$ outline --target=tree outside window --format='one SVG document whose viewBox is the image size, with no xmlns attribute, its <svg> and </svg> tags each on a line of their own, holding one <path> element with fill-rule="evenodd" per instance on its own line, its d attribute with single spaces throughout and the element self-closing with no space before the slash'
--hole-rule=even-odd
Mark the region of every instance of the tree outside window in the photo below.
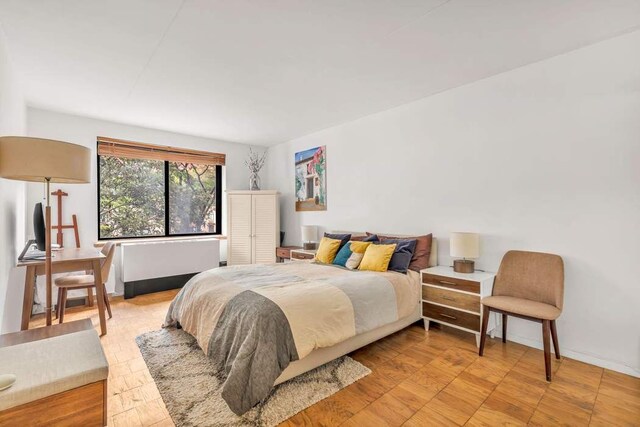
<svg viewBox="0 0 640 427">
<path fill-rule="evenodd" d="M 221 166 L 142 159 L 134 159 L 112 156 L 99 156 L 99 238 L 103 239 L 206 234 L 219 234 L 220 202 L 220 191 L 218 185 L 221 174 Z"/>
</svg>

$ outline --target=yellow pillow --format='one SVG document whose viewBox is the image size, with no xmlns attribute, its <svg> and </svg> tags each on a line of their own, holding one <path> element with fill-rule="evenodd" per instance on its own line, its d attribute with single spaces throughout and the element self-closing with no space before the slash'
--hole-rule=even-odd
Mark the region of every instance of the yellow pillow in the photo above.
<svg viewBox="0 0 640 427">
<path fill-rule="evenodd" d="M 373 242 L 352 241 L 350 243 L 350 248 L 352 252 L 364 254 L 367 248 Z"/>
<path fill-rule="evenodd" d="M 338 251 L 340 246 L 341 240 L 334 239 L 323 237 L 320 242 L 318 249 L 315 256 L 315 261 L 326 264 L 331 264 L 333 261 Z"/>
<path fill-rule="evenodd" d="M 373 245 L 368 246 L 366 250 L 363 258 L 359 266 L 359 270 L 377 271 L 382 272 L 387 271 L 388 265 L 392 257 L 397 244 L 377 245 L 371 244 Z"/>
</svg>

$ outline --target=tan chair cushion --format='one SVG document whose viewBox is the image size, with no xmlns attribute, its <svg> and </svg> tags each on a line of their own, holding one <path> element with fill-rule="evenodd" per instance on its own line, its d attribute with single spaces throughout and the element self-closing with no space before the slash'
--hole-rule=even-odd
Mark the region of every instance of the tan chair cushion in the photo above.
<svg viewBox="0 0 640 427">
<path fill-rule="evenodd" d="M 554 320 L 560 316 L 561 310 L 552 305 L 515 297 L 505 296 L 491 296 L 482 299 L 482 304 L 500 310 L 535 318 L 547 320 Z"/>
<path fill-rule="evenodd" d="M 71 275 L 69 276 L 62 277 L 55 279 L 55 285 L 59 287 L 65 287 L 69 288 L 74 287 L 84 287 L 94 285 L 94 275 Z"/>
</svg>

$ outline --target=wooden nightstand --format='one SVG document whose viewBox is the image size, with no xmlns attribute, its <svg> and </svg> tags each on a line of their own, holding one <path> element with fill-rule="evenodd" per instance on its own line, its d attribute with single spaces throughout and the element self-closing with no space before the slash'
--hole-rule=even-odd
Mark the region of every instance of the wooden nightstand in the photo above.
<svg viewBox="0 0 640 427">
<path fill-rule="evenodd" d="M 296 246 L 282 246 L 276 248 L 276 261 L 279 262 L 284 262 L 284 260 L 288 260 L 291 258 L 291 254 L 290 256 L 292 250 L 302 249 L 302 247 Z"/>
<path fill-rule="evenodd" d="M 495 274 L 483 272 L 478 272 L 467 274 L 453 272 L 452 267 L 439 266 L 421 270 L 422 296 L 422 316 L 424 320 L 425 329 L 428 330 L 430 321 L 436 322 L 475 334 L 476 338 L 476 343 L 479 347 L 482 320 L 482 309 L 481 298 L 491 295 Z M 497 314 L 491 312 L 487 329 L 494 337 L 494 331 L 497 326 Z"/>
<path fill-rule="evenodd" d="M 315 255 L 317 251 L 316 249 L 310 250 L 298 249 L 296 250 L 292 250 L 290 254 L 290 257 L 291 261 L 312 261 L 315 257 Z"/>
</svg>

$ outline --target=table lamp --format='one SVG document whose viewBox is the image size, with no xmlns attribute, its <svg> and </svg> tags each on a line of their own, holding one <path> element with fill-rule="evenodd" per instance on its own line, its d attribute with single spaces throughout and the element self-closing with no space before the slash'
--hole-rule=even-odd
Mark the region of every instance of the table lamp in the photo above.
<svg viewBox="0 0 640 427">
<path fill-rule="evenodd" d="M 51 218 L 50 195 L 50 183 L 90 183 L 91 150 L 83 146 L 54 140 L 28 137 L 6 136 L 0 138 L 0 177 L 19 181 L 44 182 L 46 189 L 45 230 L 46 228 L 45 245 L 46 307 L 45 305 L 46 325 L 50 326 L 52 322 L 52 277 L 51 254 Z"/>
<path fill-rule="evenodd" d="M 309 250 L 316 249 L 317 233 L 317 226 L 308 225 L 304 225 L 301 227 L 303 246 L 304 249 Z"/>
<path fill-rule="evenodd" d="M 479 258 L 479 234 L 475 233 L 459 232 L 452 232 L 450 238 L 450 254 L 452 258 L 460 257 L 463 259 L 454 259 L 454 271 L 460 273 L 473 273 L 475 270 L 474 265 L 474 261 L 466 258 Z"/>
</svg>

